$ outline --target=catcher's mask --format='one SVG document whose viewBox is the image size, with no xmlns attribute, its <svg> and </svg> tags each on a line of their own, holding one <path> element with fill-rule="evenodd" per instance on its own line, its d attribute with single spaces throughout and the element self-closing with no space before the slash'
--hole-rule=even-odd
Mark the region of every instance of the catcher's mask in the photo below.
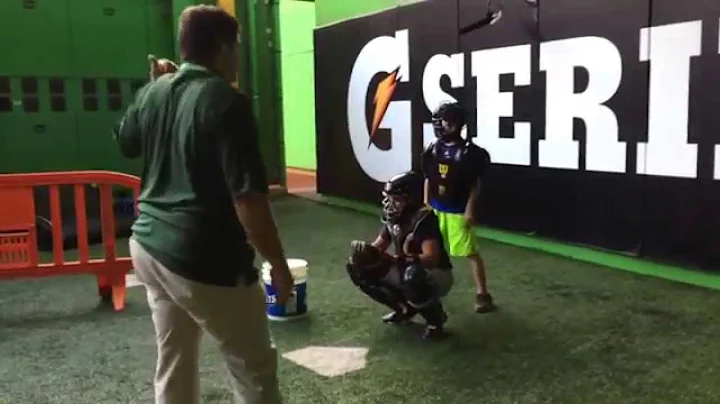
<svg viewBox="0 0 720 404">
<path fill-rule="evenodd" d="M 389 180 L 385 185 L 382 193 L 383 197 L 382 205 L 383 211 L 383 220 L 393 224 L 399 222 L 406 212 L 412 211 L 421 205 L 417 196 L 422 190 L 422 178 L 412 171 L 397 175 Z"/>
<path fill-rule="evenodd" d="M 467 112 L 461 105 L 456 102 L 448 102 L 440 105 L 432 114 L 432 124 L 436 138 L 443 138 L 460 137 L 461 131 L 467 122 Z"/>
</svg>

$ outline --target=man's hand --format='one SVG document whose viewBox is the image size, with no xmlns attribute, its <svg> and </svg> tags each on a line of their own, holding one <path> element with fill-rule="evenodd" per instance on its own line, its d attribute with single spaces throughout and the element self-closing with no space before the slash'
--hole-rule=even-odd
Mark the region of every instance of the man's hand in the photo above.
<svg viewBox="0 0 720 404">
<path fill-rule="evenodd" d="M 276 292 L 277 304 L 282 305 L 286 304 L 292 292 L 294 284 L 294 280 L 287 264 L 272 268 L 270 273 L 271 277 L 272 285 Z"/>
<path fill-rule="evenodd" d="M 158 59 L 153 55 L 148 55 L 148 60 L 150 64 L 150 79 L 154 81 L 155 80 L 165 74 L 174 73 L 178 70 L 178 66 L 173 62 L 171 60 L 162 58 Z"/>
</svg>

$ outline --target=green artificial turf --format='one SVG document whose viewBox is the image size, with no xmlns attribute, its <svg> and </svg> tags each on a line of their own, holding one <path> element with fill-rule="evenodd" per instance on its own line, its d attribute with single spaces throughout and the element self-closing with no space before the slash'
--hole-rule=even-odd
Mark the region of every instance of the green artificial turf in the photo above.
<svg viewBox="0 0 720 404">
<path fill-rule="evenodd" d="M 487 262 L 491 289 L 501 309 L 494 314 L 479 315 L 472 312 L 473 284 L 463 262 L 456 262 L 456 283 L 446 303 L 452 337 L 440 343 L 425 343 L 417 339 L 418 328 L 385 326 L 378 319 L 385 311 L 367 299 L 349 283 L 343 268 L 350 238 L 372 238 L 380 225 L 376 217 L 287 197 L 273 203 L 289 257 L 306 258 L 310 264 L 309 298 L 310 316 L 304 321 L 271 324 L 280 353 L 312 345 L 369 348 L 367 368 L 338 378 L 325 378 L 280 358 L 280 377 L 287 404 L 366 404 L 433 403 L 452 404 L 529 403 L 608 404 L 713 403 L 720 397 L 720 321 L 720 293 L 712 290 L 611 269 L 491 241 L 482 241 L 481 250 Z M 155 357 L 155 341 L 143 288 L 130 288 L 126 312 L 114 313 L 98 305 L 92 277 L 69 277 L 22 281 L 0 282 L 0 403 L 149 403 L 152 399 L 152 379 Z M 210 339 L 205 340 L 201 367 L 205 403 L 227 403 L 231 396 L 225 368 Z"/>
<path fill-rule="evenodd" d="M 537 237 L 496 229 L 478 226 L 475 231 L 479 237 L 486 239 L 545 252 L 565 257 L 618 269 L 643 275 L 647 275 L 688 284 L 720 290 L 720 275 L 710 272 L 654 262 L 613 252 L 605 251 L 584 246 L 578 246 Z M 369 204 L 332 196 L 324 196 L 319 200 L 332 206 L 341 207 L 372 214 L 379 214 L 379 208 Z"/>
</svg>

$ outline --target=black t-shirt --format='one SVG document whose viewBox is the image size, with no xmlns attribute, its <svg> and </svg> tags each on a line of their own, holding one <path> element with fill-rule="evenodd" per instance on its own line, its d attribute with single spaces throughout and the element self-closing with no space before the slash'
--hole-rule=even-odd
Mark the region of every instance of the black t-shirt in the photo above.
<svg viewBox="0 0 720 404">
<path fill-rule="evenodd" d="M 396 254 L 401 257 L 406 256 L 418 255 L 422 253 L 422 243 L 427 240 L 436 240 L 439 246 L 440 252 L 440 257 L 437 268 L 451 270 L 452 266 L 449 256 L 445 247 L 437 216 L 428 208 L 422 208 L 413 218 L 396 225 L 386 223 L 383 227 L 381 234 L 383 238 L 391 243 Z"/>
<path fill-rule="evenodd" d="M 133 226 L 133 237 L 156 259 L 174 273 L 197 282 L 221 286 L 236 286 L 242 277 L 247 282 L 257 279 L 257 272 L 253 266 L 255 252 L 248 242 L 245 231 L 238 219 L 234 207 L 234 198 L 249 192 L 265 193 L 269 190 L 259 148 L 257 132 L 250 101 L 213 72 L 194 64 L 184 64 L 176 74 L 166 75 L 142 88 L 115 130 L 115 137 L 125 158 L 143 158 L 144 165 L 139 203 L 139 216 Z"/>
<path fill-rule="evenodd" d="M 439 211 L 450 213 L 463 213 L 472 190 L 475 185 L 483 176 L 490 164 L 490 157 L 487 151 L 471 142 L 466 145 L 464 141 L 458 142 L 446 142 L 439 140 L 429 145 L 422 155 L 422 166 L 424 175 L 429 183 L 428 195 L 430 205 Z"/>
</svg>

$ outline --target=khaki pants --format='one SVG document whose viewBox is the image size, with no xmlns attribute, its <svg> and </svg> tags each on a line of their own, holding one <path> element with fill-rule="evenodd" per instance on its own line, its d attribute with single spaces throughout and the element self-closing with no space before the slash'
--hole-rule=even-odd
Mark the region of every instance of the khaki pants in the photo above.
<svg viewBox="0 0 720 404">
<path fill-rule="evenodd" d="M 199 374 L 199 354 L 202 331 L 206 331 L 216 342 L 226 361 L 234 382 L 236 402 L 247 404 L 282 404 L 277 381 L 277 354 L 270 335 L 269 327 L 264 308 L 265 298 L 259 282 L 250 286 L 220 287 L 197 283 L 173 274 L 151 256 L 135 241 L 130 239 L 130 250 L 137 279 L 146 286 L 148 300 L 156 333 L 158 358 L 154 383 L 156 404 L 196 404 L 200 402 Z"/>
</svg>

